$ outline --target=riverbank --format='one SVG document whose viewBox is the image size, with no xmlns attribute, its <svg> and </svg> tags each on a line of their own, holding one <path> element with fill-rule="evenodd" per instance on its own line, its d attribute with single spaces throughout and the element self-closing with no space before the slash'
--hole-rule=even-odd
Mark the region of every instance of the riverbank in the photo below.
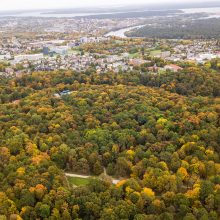
<svg viewBox="0 0 220 220">
<path fill-rule="evenodd" d="M 144 27 L 146 25 L 137 25 L 139 26 L 134 26 L 126 28 L 123 28 L 116 31 L 112 31 L 104 35 L 106 37 L 116 37 L 125 38 L 129 38 L 124 34 L 127 32 L 137 29 Z"/>
</svg>

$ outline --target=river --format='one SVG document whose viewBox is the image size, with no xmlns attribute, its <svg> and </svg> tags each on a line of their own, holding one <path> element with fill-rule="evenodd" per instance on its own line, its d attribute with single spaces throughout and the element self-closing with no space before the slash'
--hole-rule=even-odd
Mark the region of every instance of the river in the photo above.
<svg viewBox="0 0 220 220">
<path fill-rule="evenodd" d="M 145 26 L 146 25 L 137 25 L 139 26 L 134 26 L 126 28 L 120 29 L 116 31 L 112 31 L 106 34 L 105 33 L 105 37 L 109 37 L 111 36 L 123 38 L 127 38 L 128 37 L 124 34 L 127 32 L 135 29 L 138 29 Z"/>
<path fill-rule="evenodd" d="M 209 15 L 205 18 L 219 18 L 220 16 L 220 7 L 215 7 L 217 8 L 197 8 L 185 9 L 181 9 L 184 13 L 188 14 L 195 13 L 206 13 Z M 123 38 L 127 38 L 127 36 L 125 34 L 126 32 L 143 27 L 144 25 L 140 25 L 136 26 L 120 29 L 116 31 L 112 31 L 104 35 L 107 37 L 111 36 Z"/>
</svg>

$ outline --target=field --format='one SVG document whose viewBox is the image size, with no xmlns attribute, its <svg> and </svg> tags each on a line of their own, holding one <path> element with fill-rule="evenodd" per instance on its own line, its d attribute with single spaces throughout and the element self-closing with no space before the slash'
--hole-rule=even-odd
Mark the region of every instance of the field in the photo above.
<svg viewBox="0 0 220 220">
<path fill-rule="evenodd" d="M 68 177 L 68 181 L 72 184 L 76 186 L 83 186 L 88 184 L 89 183 L 89 179 L 82 178 L 78 177 Z"/>
<path fill-rule="evenodd" d="M 150 56 L 155 56 L 161 53 L 161 50 L 155 50 L 150 52 Z"/>
<path fill-rule="evenodd" d="M 129 58 L 132 59 L 137 58 L 139 55 L 139 53 L 132 53 L 134 54 L 129 54 Z"/>
<path fill-rule="evenodd" d="M 115 43 L 118 44 L 123 44 L 125 42 L 121 40 L 115 40 Z"/>
</svg>

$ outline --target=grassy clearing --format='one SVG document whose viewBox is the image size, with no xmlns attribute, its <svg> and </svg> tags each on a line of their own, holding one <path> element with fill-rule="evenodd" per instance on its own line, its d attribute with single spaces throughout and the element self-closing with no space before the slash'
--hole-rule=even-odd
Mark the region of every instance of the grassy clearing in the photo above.
<svg viewBox="0 0 220 220">
<path fill-rule="evenodd" d="M 150 52 L 150 56 L 156 56 L 161 53 L 161 50 L 155 50 Z"/>
<path fill-rule="evenodd" d="M 89 183 L 89 179 L 82 178 L 78 177 L 67 177 L 69 182 L 74 185 L 76 186 L 80 186 L 87 185 Z"/>
<path fill-rule="evenodd" d="M 115 40 L 115 43 L 118 44 L 123 44 L 125 42 L 120 40 Z"/>
<path fill-rule="evenodd" d="M 135 53 L 133 54 L 129 54 L 129 58 L 131 59 L 138 58 L 139 57 L 139 53 Z"/>
</svg>

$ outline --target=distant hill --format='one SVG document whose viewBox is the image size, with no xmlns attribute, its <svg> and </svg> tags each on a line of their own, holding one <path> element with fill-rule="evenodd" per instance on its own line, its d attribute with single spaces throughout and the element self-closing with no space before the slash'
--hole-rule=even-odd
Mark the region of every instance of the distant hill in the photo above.
<svg viewBox="0 0 220 220">
<path fill-rule="evenodd" d="M 97 19 L 115 19 L 119 18 L 123 19 L 128 18 L 147 17 L 158 16 L 166 16 L 178 13 L 184 13 L 180 10 L 162 10 L 158 11 L 150 11 L 132 12 L 118 13 L 104 14 L 92 15 L 86 16 L 86 17 L 86 18 Z M 85 16 L 78 16 L 77 18 L 80 18 L 85 17 Z"/>
</svg>

